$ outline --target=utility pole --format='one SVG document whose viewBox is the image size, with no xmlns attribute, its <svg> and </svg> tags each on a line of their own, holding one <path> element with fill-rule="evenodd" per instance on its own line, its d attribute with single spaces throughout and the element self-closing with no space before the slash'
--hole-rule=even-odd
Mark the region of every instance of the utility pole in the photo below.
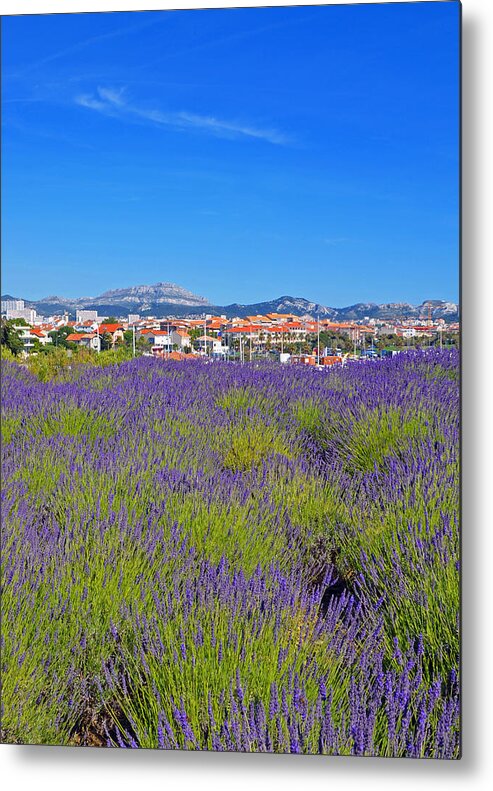
<svg viewBox="0 0 493 791">
<path fill-rule="evenodd" d="M 317 315 L 317 365 L 320 365 L 320 326 L 319 315 Z"/>
<path fill-rule="evenodd" d="M 133 333 L 132 341 L 133 357 L 137 356 L 136 355 L 136 344 L 135 329 L 135 325 L 134 323 L 132 327 Z"/>
</svg>

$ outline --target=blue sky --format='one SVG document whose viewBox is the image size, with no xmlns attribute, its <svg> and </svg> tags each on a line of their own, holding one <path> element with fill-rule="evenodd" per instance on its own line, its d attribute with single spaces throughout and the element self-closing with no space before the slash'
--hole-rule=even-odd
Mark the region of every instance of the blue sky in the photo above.
<svg viewBox="0 0 493 791">
<path fill-rule="evenodd" d="M 459 7 L 455 1 L 343 6 L 51 15 L 9 17 L 2 19 L 2 292 L 34 300 L 53 293 L 68 296 L 96 295 L 107 289 L 160 281 L 173 281 L 219 304 L 260 301 L 283 295 L 303 296 L 334 307 L 369 301 L 457 300 L 459 272 L 458 85 Z"/>
</svg>

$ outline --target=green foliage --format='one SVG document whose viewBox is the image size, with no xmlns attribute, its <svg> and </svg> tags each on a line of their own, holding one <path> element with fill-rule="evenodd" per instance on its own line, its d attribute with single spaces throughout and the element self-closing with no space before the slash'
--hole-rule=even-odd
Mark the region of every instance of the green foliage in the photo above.
<svg viewBox="0 0 493 791">
<path fill-rule="evenodd" d="M 343 335 L 333 331 L 320 331 L 320 345 L 322 349 L 326 347 L 332 350 L 338 348 L 344 351 L 352 351 L 354 344 L 347 335 Z"/>
<path fill-rule="evenodd" d="M 204 329 L 199 327 L 196 327 L 189 330 L 188 331 L 189 336 L 193 345 L 196 340 L 204 334 Z"/>
<path fill-rule="evenodd" d="M 107 351 L 113 348 L 113 344 L 112 335 L 107 332 L 100 335 L 100 345 L 101 351 Z"/>
<path fill-rule="evenodd" d="M 67 349 L 71 346 L 70 342 L 67 342 L 67 336 L 74 332 L 73 327 L 67 326 L 69 325 L 65 325 L 47 334 L 51 337 L 53 346 L 56 348 L 63 348 Z"/>
<path fill-rule="evenodd" d="M 427 422 L 424 416 L 414 415 L 407 417 L 401 410 L 389 408 L 384 409 L 380 407 L 363 415 L 354 424 L 346 442 L 341 438 L 346 446 L 348 454 L 347 465 L 349 469 L 365 472 L 371 471 L 376 467 L 381 467 L 385 459 L 397 451 L 410 452 L 411 446 L 410 440 L 418 440 L 424 438 L 427 433 Z"/>
<path fill-rule="evenodd" d="M 26 361 L 27 368 L 42 381 L 61 380 L 69 376 L 74 377 L 83 370 L 85 365 L 104 367 L 120 363 L 132 358 L 132 349 L 125 346 L 110 348 L 106 351 L 99 353 L 93 350 L 75 347 L 73 351 L 65 348 L 49 345 L 40 350 L 38 354 L 29 356 Z"/>
<path fill-rule="evenodd" d="M 7 362 L 12 362 L 16 361 L 16 355 L 12 351 L 7 345 L 1 344 L 0 347 L 0 360 Z"/>
<path fill-rule="evenodd" d="M 262 462 L 274 456 L 279 455 L 289 459 L 292 455 L 292 451 L 284 438 L 280 436 L 275 426 L 271 426 L 260 423 L 254 424 L 238 425 L 229 430 L 226 434 L 219 434 L 219 450 L 222 454 L 222 463 L 225 468 L 236 470 L 245 470 L 261 466 Z"/>
<path fill-rule="evenodd" d="M 63 346 L 53 346 L 46 354 L 30 355 L 27 360 L 27 367 L 33 373 L 42 381 L 47 382 L 60 376 L 64 370 L 69 368 L 72 363 L 72 358 L 67 353 L 67 349 Z"/>
<path fill-rule="evenodd" d="M 12 355 L 17 356 L 23 349 L 23 343 L 19 334 L 16 330 L 16 321 L 2 319 L 0 326 L 0 344 L 3 355 L 4 350 L 8 350 Z"/>
</svg>

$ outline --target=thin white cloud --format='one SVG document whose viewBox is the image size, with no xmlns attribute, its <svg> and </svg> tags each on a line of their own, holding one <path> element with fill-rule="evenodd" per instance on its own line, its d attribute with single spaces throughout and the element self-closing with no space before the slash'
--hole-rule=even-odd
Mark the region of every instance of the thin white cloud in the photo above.
<svg viewBox="0 0 493 791">
<path fill-rule="evenodd" d="M 133 34 L 146 28 L 151 27 L 162 21 L 163 15 L 160 13 L 150 18 L 147 16 L 142 18 L 142 21 L 138 21 L 138 12 L 133 12 L 132 24 L 124 27 L 118 28 L 108 32 L 87 38 L 75 43 L 70 46 L 51 53 L 43 58 L 29 64 L 19 71 L 9 76 L 19 78 L 33 72 L 38 71 L 43 66 L 57 60 L 70 56 L 96 44 L 125 35 Z"/>
<path fill-rule="evenodd" d="M 98 87 L 96 93 L 92 95 L 84 94 L 76 97 L 75 102 L 82 107 L 124 120 L 134 120 L 139 119 L 144 122 L 181 131 L 201 131 L 223 137 L 259 139 L 277 145 L 287 145 L 290 141 L 287 136 L 275 129 L 257 127 L 233 121 L 222 120 L 212 116 L 208 116 L 187 112 L 164 112 L 154 109 L 142 108 L 124 101 L 124 89 L 117 90 L 105 87 Z"/>
<path fill-rule="evenodd" d="M 107 107 L 105 103 L 90 96 L 82 95 L 76 98 L 76 103 L 83 107 L 103 112 L 107 111 Z"/>
<path fill-rule="evenodd" d="M 124 90 L 123 88 L 117 89 L 103 88 L 99 88 L 98 93 L 101 99 L 110 103 L 111 104 L 119 106 L 123 106 L 124 104 L 123 96 Z"/>
<path fill-rule="evenodd" d="M 326 238 L 323 240 L 326 245 L 333 246 L 349 241 L 348 237 L 332 237 L 330 238 Z"/>
</svg>

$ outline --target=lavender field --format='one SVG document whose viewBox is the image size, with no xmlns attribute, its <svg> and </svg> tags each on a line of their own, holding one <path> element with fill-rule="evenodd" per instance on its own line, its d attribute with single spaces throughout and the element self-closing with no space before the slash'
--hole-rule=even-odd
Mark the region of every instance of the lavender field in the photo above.
<svg viewBox="0 0 493 791">
<path fill-rule="evenodd" d="M 145 358 L 103 368 L 78 367 L 56 381 L 42 382 L 16 363 L 2 365 L 2 741 L 18 743 L 408 757 L 459 758 L 459 361 L 457 351 L 406 352 L 386 361 L 354 363 L 322 371 L 296 366 L 161 361 Z"/>
</svg>

